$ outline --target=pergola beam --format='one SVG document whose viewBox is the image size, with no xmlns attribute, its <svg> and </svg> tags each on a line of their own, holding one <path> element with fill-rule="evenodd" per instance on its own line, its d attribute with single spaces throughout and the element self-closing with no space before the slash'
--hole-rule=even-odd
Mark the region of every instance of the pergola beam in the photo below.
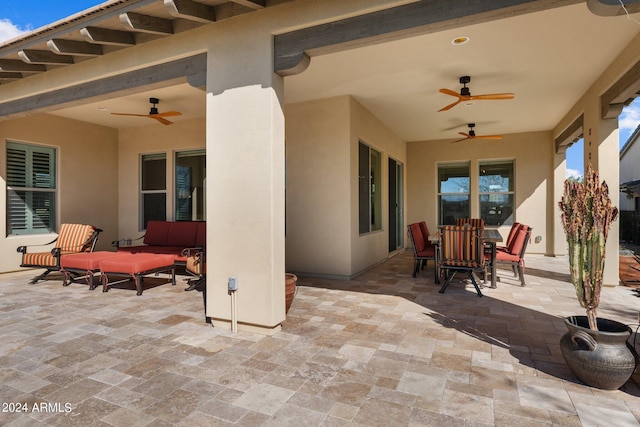
<svg viewBox="0 0 640 427">
<path fill-rule="evenodd" d="M 96 44 L 82 41 L 58 39 L 53 39 L 48 41 L 47 40 L 47 45 L 52 52 L 59 55 L 95 56 L 99 56 L 103 54 L 102 46 Z"/>
<path fill-rule="evenodd" d="M 13 80 L 15 80 L 23 78 L 23 74 L 16 72 L 6 72 L 0 71 L 0 81 Z"/>
<path fill-rule="evenodd" d="M 121 22 L 128 30 L 147 33 L 163 35 L 168 35 L 173 34 L 173 28 L 171 20 L 156 17 L 132 12 L 128 12 L 120 15 L 119 17 Z"/>
<path fill-rule="evenodd" d="M 39 64 L 29 64 L 24 62 L 24 61 L 12 59 L 0 59 L 0 71 L 11 72 L 32 72 L 38 73 L 47 71 L 46 66 Z"/>
<path fill-rule="evenodd" d="M 164 4 L 170 14 L 177 18 L 182 18 L 202 23 L 208 23 L 216 21 L 215 9 L 210 6 L 190 0 L 164 0 Z"/>
<path fill-rule="evenodd" d="M 253 9 L 261 9 L 266 7 L 266 1 L 264 0 L 230 0 L 234 3 Z"/>
<path fill-rule="evenodd" d="M 25 62 L 29 64 L 37 64 L 60 65 L 68 65 L 74 63 L 73 57 L 66 55 L 59 55 L 54 53 L 50 51 L 42 50 L 38 50 L 26 49 L 18 52 L 18 56 Z"/>
<path fill-rule="evenodd" d="M 85 27 L 80 30 L 80 32 L 87 42 L 97 44 L 120 46 L 132 46 L 136 44 L 135 38 L 134 34 L 130 32 L 96 27 Z"/>
</svg>

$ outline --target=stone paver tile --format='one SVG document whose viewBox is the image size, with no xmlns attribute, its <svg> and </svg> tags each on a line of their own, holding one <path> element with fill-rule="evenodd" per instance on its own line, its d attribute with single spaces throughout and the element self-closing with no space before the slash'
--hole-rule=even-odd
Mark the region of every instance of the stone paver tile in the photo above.
<svg viewBox="0 0 640 427">
<path fill-rule="evenodd" d="M 239 398 L 234 403 L 235 405 L 271 416 L 275 414 L 289 399 L 294 393 L 293 391 L 267 384 L 256 384 L 250 388 Z"/>
<path fill-rule="evenodd" d="M 135 411 L 125 408 L 119 408 L 100 419 L 113 427 L 142 427 L 152 425 L 155 420 L 153 416 Z"/>
<path fill-rule="evenodd" d="M 565 412 L 569 414 L 576 414 L 575 408 L 568 393 L 562 388 L 553 388 L 540 386 L 531 384 L 527 385 L 519 383 L 517 387 L 521 405 L 554 411 Z"/>
<path fill-rule="evenodd" d="M 490 424 L 494 423 L 494 411 L 492 398 L 474 394 L 464 393 L 457 391 L 449 390 L 445 390 L 441 407 L 441 413 L 468 420 L 474 422 Z"/>
</svg>

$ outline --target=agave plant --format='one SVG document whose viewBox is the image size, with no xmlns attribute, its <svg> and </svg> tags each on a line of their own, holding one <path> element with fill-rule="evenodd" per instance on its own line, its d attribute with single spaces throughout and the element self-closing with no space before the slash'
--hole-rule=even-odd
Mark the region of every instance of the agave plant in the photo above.
<svg viewBox="0 0 640 427">
<path fill-rule="evenodd" d="M 618 217 L 618 208 L 613 205 L 609 196 L 608 186 L 604 181 L 600 185 L 598 172 L 589 164 L 583 182 L 565 181 L 564 188 L 564 193 L 559 204 L 562 215 L 562 222 L 568 243 L 571 280 L 575 288 L 580 305 L 585 308 L 591 330 L 597 330 L 597 309 L 599 304 L 606 253 L 605 246 L 611 224 Z"/>
</svg>

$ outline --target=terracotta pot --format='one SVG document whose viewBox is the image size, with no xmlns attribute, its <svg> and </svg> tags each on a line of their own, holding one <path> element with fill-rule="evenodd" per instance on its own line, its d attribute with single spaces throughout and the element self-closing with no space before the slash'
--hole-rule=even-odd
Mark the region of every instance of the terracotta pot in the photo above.
<svg viewBox="0 0 640 427">
<path fill-rule="evenodd" d="M 634 349 L 627 341 L 631 333 L 630 327 L 624 324 L 612 320 L 597 318 L 598 331 L 590 330 L 587 316 L 572 316 L 565 319 L 565 324 L 569 331 L 561 338 L 560 345 L 562 354 L 569 368 L 580 381 L 589 386 L 607 390 L 614 390 L 619 388 L 627 382 L 634 372 L 636 368 L 638 357 Z"/>
<path fill-rule="evenodd" d="M 285 273 L 285 313 L 288 312 L 294 298 L 296 291 L 297 276 L 289 273 Z"/>
</svg>

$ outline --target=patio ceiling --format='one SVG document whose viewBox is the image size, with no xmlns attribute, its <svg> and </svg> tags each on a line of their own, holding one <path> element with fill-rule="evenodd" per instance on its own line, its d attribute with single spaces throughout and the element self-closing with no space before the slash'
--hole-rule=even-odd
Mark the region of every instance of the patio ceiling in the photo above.
<svg viewBox="0 0 640 427">
<path fill-rule="evenodd" d="M 502 134 L 552 130 L 592 84 L 640 31 L 640 14 L 601 17 L 590 12 L 585 2 L 578 2 L 562 7 L 396 40 L 319 55 L 312 55 L 309 67 L 303 73 L 285 77 L 285 103 L 292 103 L 348 94 L 352 95 L 400 137 L 408 141 L 457 139 L 459 132 L 468 130 L 467 123 L 475 122 L 477 134 Z M 205 93 L 186 84 L 176 86 L 144 90 L 90 104 L 49 112 L 59 115 L 117 128 L 156 124 L 148 120 L 115 116 L 108 112 L 146 113 L 150 107 L 148 97 L 158 97 L 160 111 L 177 110 L 184 114 L 174 121 L 204 116 Z M 449 111 L 436 111 L 454 101 L 453 97 L 437 92 L 441 88 L 460 90 L 459 76 L 471 75 L 471 95 L 512 92 L 516 98 L 506 101 L 478 101 L 471 105 L 460 104 Z M 135 3 L 135 13 L 173 20 L 172 31 L 183 31 L 203 23 L 201 18 L 175 17 L 162 1 L 139 0 L 126 2 L 129 8 Z M 253 12 L 262 6 L 259 1 L 238 0 L 231 2 L 201 0 L 197 3 L 229 14 Z M 120 2 L 112 0 L 113 15 L 91 26 L 122 30 L 123 22 L 119 15 Z M 24 60 L 24 41 L 20 46 L 0 45 L 0 66 L 5 59 Z M 58 37 L 83 41 L 80 29 L 86 27 L 90 15 L 78 18 L 77 29 Z M 139 43 L 165 35 L 161 33 L 129 29 Z M 51 49 L 41 37 L 25 48 L 37 51 Z M 461 36 L 470 37 L 469 43 L 455 46 L 450 41 Z M 102 44 L 103 53 L 127 47 Z M 91 56 L 73 56 L 74 61 L 90 60 Z M 46 64 L 46 68 L 65 66 Z"/>
</svg>

